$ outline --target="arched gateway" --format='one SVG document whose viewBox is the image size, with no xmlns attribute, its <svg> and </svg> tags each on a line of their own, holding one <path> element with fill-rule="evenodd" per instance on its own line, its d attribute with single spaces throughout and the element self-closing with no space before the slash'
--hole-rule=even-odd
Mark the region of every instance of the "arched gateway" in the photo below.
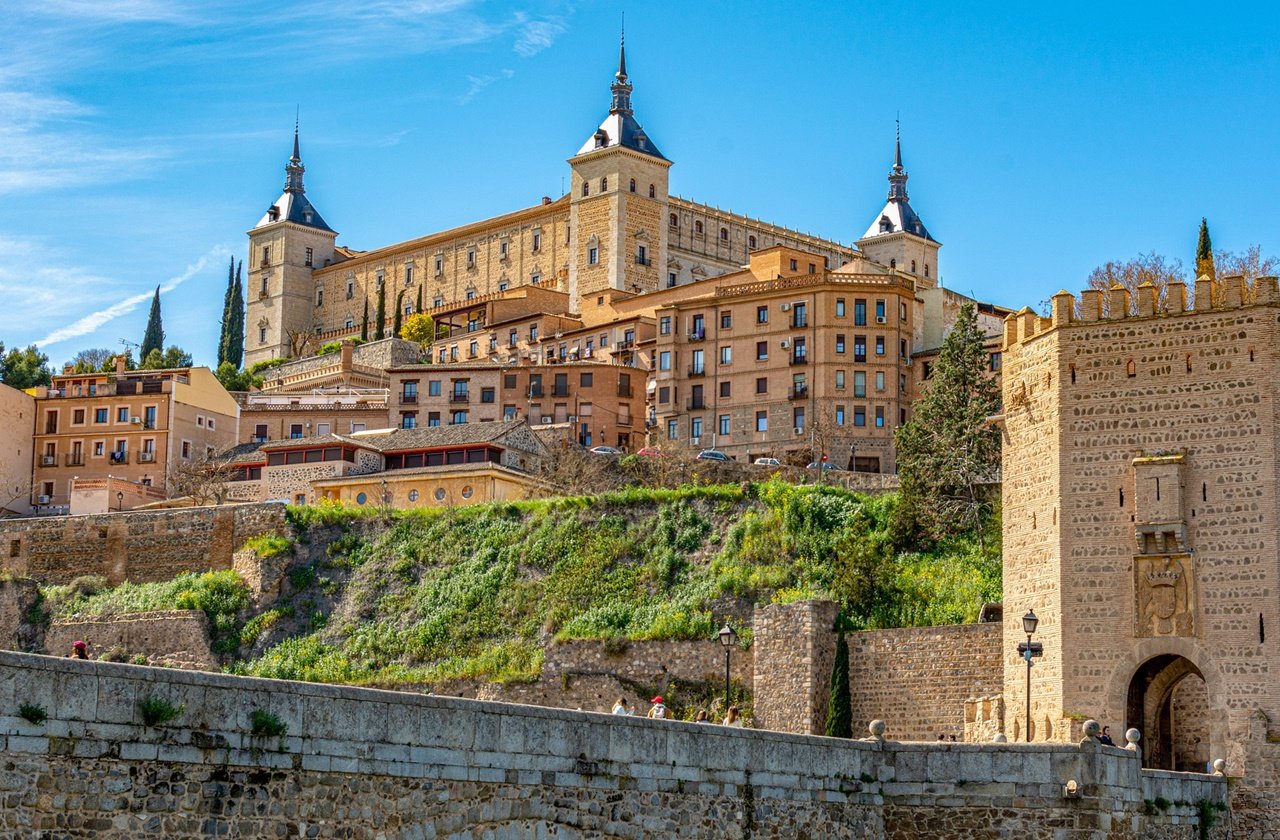
<svg viewBox="0 0 1280 840">
<path fill-rule="evenodd" d="M 1126 727 L 1137 727 L 1143 734 L 1143 763 L 1145 767 L 1181 771 L 1205 771 L 1211 755 L 1209 696 L 1203 674 L 1192 661 L 1176 654 L 1161 654 L 1142 663 L 1129 682 L 1126 706 Z"/>
</svg>

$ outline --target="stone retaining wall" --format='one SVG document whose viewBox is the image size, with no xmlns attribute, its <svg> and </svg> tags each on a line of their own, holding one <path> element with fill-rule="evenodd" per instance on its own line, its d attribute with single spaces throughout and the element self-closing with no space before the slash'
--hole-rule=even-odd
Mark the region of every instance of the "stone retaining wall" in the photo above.
<svg viewBox="0 0 1280 840">
<path fill-rule="evenodd" d="M 725 672 L 725 651 L 717 641 L 627 641 L 618 645 L 596 641 L 572 641 L 547 644 L 542 672 L 543 679 L 563 674 L 610 675 L 648 685 L 663 687 L 669 680 L 723 683 Z M 732 679 L 750 688 L 753 674 L 753 652 L 734 645 L 730 657 L 730 671 Z"/>
<path fill-rule="evenodd" d="M 87 643 L 90 659 L 109 651 L 121 651 L 130 656 L 145 655 L 149 664 L 192 670 L 218 670 L 218 664 L 210 648 L 208 619 L 201 610 L 173 610 L 148 612 L 116 616 L 95 616 L 56 621 L 50 625 L 45 636 L 45 651 L 56 657 L 70 652 L 73 641 L 82 640 Z"/>
<path fill-rule="evenodd" d="M 284 506 L 278 503 L 215 506 L 166 510 L 0 520 L 0 571 L 31 577 L 47 584 L 64 584 L 81 575 L 103 575 L 110 583 L 166 581 L 183 572 L 231 568 L 233 552 L 252 536 L 285 530 Z"/>
<path fill-rule="evenodd" d="M 1017 836 L 1035 840 L 1193 840 L 1199 836 L 1197 804 L 1226 802 L 1223 777 L 1141 771 L 1135 754 L 1117 748 L 1042 744 L 972 745 L 847 741 L 369 690 L 0 653 L 0 751 L 5 755 L 0 833 L 13 838 L 158 835 L 181 840 L 211 836 L 393 838 L 656 837 L 691 838 L 796 837 L 967 840 Z M 182 710 L 168 722 L 145 726 L 139 706 L 146 699 L 161 699 Z M 286 729 L 283 735 L 252 735 L 253 712 L 271 712 Z M 20 703 L 42 705 L 50 718 L 37 726 L 16 715 Z M 1174 802 L 1166 811 L 1144 805 L 1143 798 Z M 1207 833 L 1213 839 L 1227 837 L 1225 822 Z"/>
</svg>

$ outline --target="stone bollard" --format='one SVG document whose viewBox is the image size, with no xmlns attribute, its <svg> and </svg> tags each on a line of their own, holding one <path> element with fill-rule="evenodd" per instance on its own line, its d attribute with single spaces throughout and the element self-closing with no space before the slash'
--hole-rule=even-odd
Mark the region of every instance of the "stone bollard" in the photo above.
<svg viewBox="0 0 1280 840">
<path fill-rule="evenodd" d="M 1007 743 L 1008 740 L 1006 736 L 1003 732 L 995 734 L 993 741 L 995 743 Z"/>
<path fill-rule="evenodd" d="M 1220 776 L 1224 776 L 1225 774 L 1226 761 L 1220 758 L 1213 761 L 1212 765 L 1213 769 L 1213 775 Z"/>
<path fill-rule="evenodd" d="M 866 740 L 885 741 L 884 734 L 886 730 L 886 723 L 882 720 L 872 720 L 868 726 L 868 730 L 872 737 Z"/>
<path fill-rule="evenodd" d="M 1084 743 L 1096 742 L 1101 732 L 1101 726 L 1097 720 L 1089 719 L 1083 722 L 1082 728 L 1084 736 Z"/>
<path fill-rule="evenodd" d="M 1135 753 L 1141 759 L 1141 749 L 1139 745 L 1141 734 L 1139 730 L 1135 728 L 1131 728 L 1126 731 L 1125 736 L 1127 744 L 1125 748 Z"/>
</svg>

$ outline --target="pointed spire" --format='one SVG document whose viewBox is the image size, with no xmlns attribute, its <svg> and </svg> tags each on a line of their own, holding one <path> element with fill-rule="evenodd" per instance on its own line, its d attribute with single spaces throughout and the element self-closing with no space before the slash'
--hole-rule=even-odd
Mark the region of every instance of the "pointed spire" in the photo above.
<svg viewBox="0 0 1280 840">
<path fill-rule="evenodd" d="M 894 162 L 888 178 L 890 185 L 888 196 L 890 202 L 900 201 L 905 202 L 909 199 L 906 188 L 908 176 L 902 164 L 900 134 L 900 121 L 896 121 L 897 125 L 895 137 L 895 147 Z"/>
<path fill-rule="evenodd" d="M 896 171 L 903 171 L 901 156 L 900 137 L 900 119 L 895 119 L 896 128 L 895 137 L 895 156 L 893 169 Z"/>
<path fill-rule="evenodd" d="M 618 70 L 615 74 L 615 79 L 611 86 L 612 98 L 610 113 L 632 114 L 632 108 L 630 98 L 632 86 L 628 81 L 625 60 L 625 28 L 623 28 L 620 41 Z"/>
<path fill-rule="evenodd" d="M 620 82 L 626 82 L 627 76 L 625 54 L 625 11 L 623 14 L 623 22 L 621 31 L 618 70 L 614 77 Z"/>
<path fill-rule="evenodd" d="M 296 164 L 301 162 L 300 154 L 299 139 L 300 111 L 295 115 L 295 130 L 293 146 L 293 151 L 291 161 Z"/>
<path fill-rule="evenodd" d="M 300 157 L 299 128 L 299 121 L 296 117 L 292 156 L 286 166 L 286 177 L 285 192 L 290 193 L 302 194 L 306 191 L 303 184 L 303 174 L 305 170 Z"/>
</svg>

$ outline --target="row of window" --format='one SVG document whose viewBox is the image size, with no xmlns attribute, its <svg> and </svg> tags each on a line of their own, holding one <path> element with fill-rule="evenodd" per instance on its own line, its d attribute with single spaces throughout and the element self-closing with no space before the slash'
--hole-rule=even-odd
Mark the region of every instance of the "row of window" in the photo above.
<svg viewBox="0 0 1280 840">
<path fill-rule="evenodd" d="M 154 429 L 156 425 L 158 406 L 153 405 L 143 407 L 141 416 L 131 414 L 135 407 L 125 406 L 116 407 L 113 421 L 111 408 L 99 407 L 92 409 L 93 425 L 115 424 L 120 425 L 136 425 L 149 429 Z M 54 434 L 58 432 L 60 413 L 59 409 L 48 409 L 46 413 L 45 434 Z M 71 426 L 86 426 L 87 409 L 77 408 L 71 411 Z M 198 425 L 205 426 L 205 419 L 203 415 L 197 415 Z M 214 429 L 214 418 L 208 418 L 208 428 Z"/>
<path fill-rule="evenodd" d="M 835 405 L 831 421 L 837 426 L 867 427 L 869 422 L 879 429 L 886 425 L 886 409 L 882 406 L 875 406 L 869 418 L 867 406 L 852 406 L 851 416 L 845 405 Z M 723 414 L 714 418 L 716 433 L 721 438 L 731 438 L 735 433 L 731 415 Z M 792 409 L 791 423 L 794 434 L 803 434 L 806 429 L 806 409 L 802 406 L 797 406 Z M 768 410 L 759 410 L 754 413 L 754 433 L 768 433 L 770 419 Z M 691 439 L 701 439 L 705 433 L 705 417 L 689 417 L 689 435 Z M 667 438 L 673 440 L 679 440 L 680 421 L 676 417 L 667 420 Z M 750 434 L 751 430 L 743 425 L 736 430 L 736 434 Z M 900 409 L 900 424 L 906 422 L 905 409 Z"/>
<path fill-rule="evenodd" d="M 255 424 L 253 442 L 267 442 L 269 438 L 269 427 L 267 423 Z M 300 439 L 306 436 L 303 423 L 294 423 L 289 426 L 288 439 Z M 314 435 L 319 436 L 329 435 L 333 429 L 330 422 L 317 422 L 315 426 Z M 351 421 L 349 431 L 353 433 L 365 431 L 367 425 L 363 422 Z"/>
<path fill-rule="evenodd" d="M 125 464 L 129 462 L 129 444 L 127 439 L 116 439 L 112 448 L 108 449 L 106 440 L 92 440 L 88 451 L 91 458 L 107 458 L 111 464 Z M 84 441 L 76 440 L 69 443 L 70 450 L 67 454 L 65 466 L 80 466 L 84 464 L 85 452 Z M 146 463 L 154 460 L 156 438 L 145 438 L 141 440 L 136 463 Z M 40 456 L 40 465 L 46 467 L 58 466 L 58 448 L 55 442 L 46 443 Z M 185 459 L 192 457 L 193 445 L 190 440 L 181 440 L 180 445 L 180 456 Z M 211 456 L 215 451 L 214 447 L 206 445 L 206 455 Z"/>
<path fill-rule="evenodd" d="M 590 196 L 591 192 L 590 182 L 584 178 L 581 188 L 581 194 L 584 198 Z M 600 186 L 599 191 L 603 193 L 608 191 L 608 178 L 603 176 L 600 180 Z M 656 185 L 651 183 L 648 187 L 648 198 L 656 198 Z M 629 182 L 629 192 L 633 193 L 637 193 L 637 182 L 633 177 Z"/>
<path fill-rule="evenodd" d="M 789 313 L 791 328 L 808 327 L 807 310 L 807 301 L 781 304 L 781 311 Z M 706 333 L 706 316 L 702 314 L 689 315 L 688 338 L 698 340 L 704 338 Z M 854 326 L 867 326 L 868 303 L 867 299 L 854 299 Z M 875 320 L 877 324 L 887 323 L 887 300 L 877 298 L 874 302 Z M 755 324 L 761 325 L 770 323 L 769 305 L 758 305 L 756 309 Z M 672 334 L 673 316 L 665 315 L 659 317 L 659 335 Z M 733 311 L 719 312 L 719 329 L 728 330 L 733 328 Z M 835 318 L 846 318 L 846 299 L 838 297 L 835 301 Z M 906 302 L 899 302 L 899 319 L 904 322 L 908 320 L 908 310 Z"/>
<path fill-rule="evenodd" d="M 868 394 L 868 381 L 874 383 L 874 392 L 883 393 L 886 389 L 886 374 L 882 371 L 876 371 L 870 380 L 866 371 L 853 371 L 851 395 L 860 398 Z M 805 374 L 793 375 L 789 387 L 788 396 L 793 399 L 802 398 L 808 396 L 808 380 Z M 700 384 L 689 385 L 691 407 L 700 407 L 704 399 L 704 386 Z M 674 391 L 672 386 L 659 386 L 656 391 L 658 405 L 670 404 Z M 833 379 L 835 391 L 845 391 L 848 383 L 847 371 L 835 370 Z M 769 394 L 769 377 L 757 377 L 753 396 L 764 396 Z M 718 393 L 720 399 L 732 399 L 732 382 L 725 381 L 718 383 Z M 899 394 L 906 391 L 906 374 L 899 374 Z"/>
<path fill-rule="evenodd" d="M 596 348 L 596 338 L 593 337 L 571 343 L 561 342 L 558 347 L 552 345 L 545 348 L 545 354 L 548 361 L 556 359 L 592 358 Z M 460 357 L 460 344 L 439 347 L 437 358 L 440 363 L 457 362 Z M 635 345 L 635 329 L 624 329 L 622 337 L 617 344 L 617 350 L 627 350 Z M 506 347 L 515 348 L 520 345 L 521 336 L 519 328 L 509 328 Z M 467 359 L 479 358 L 480 353 L 480 340 L 472 339 L 466 347 Z M 539 341 L 539 323 L 535 322 L 527 326 L 527 342 L 534 343 Z M 487 353 L 496 353 L 499 347 L 499 339 L 495 332 L 488 336 Z M 599 348 L 604 349 L 609 347 L 609 332 L 599 334 Z M 472 332 L 471 326 L 472 322 L 468 322 L 468 332 Z M 477 330 L 482 326 L 477 321 Z"/>
</svg>

